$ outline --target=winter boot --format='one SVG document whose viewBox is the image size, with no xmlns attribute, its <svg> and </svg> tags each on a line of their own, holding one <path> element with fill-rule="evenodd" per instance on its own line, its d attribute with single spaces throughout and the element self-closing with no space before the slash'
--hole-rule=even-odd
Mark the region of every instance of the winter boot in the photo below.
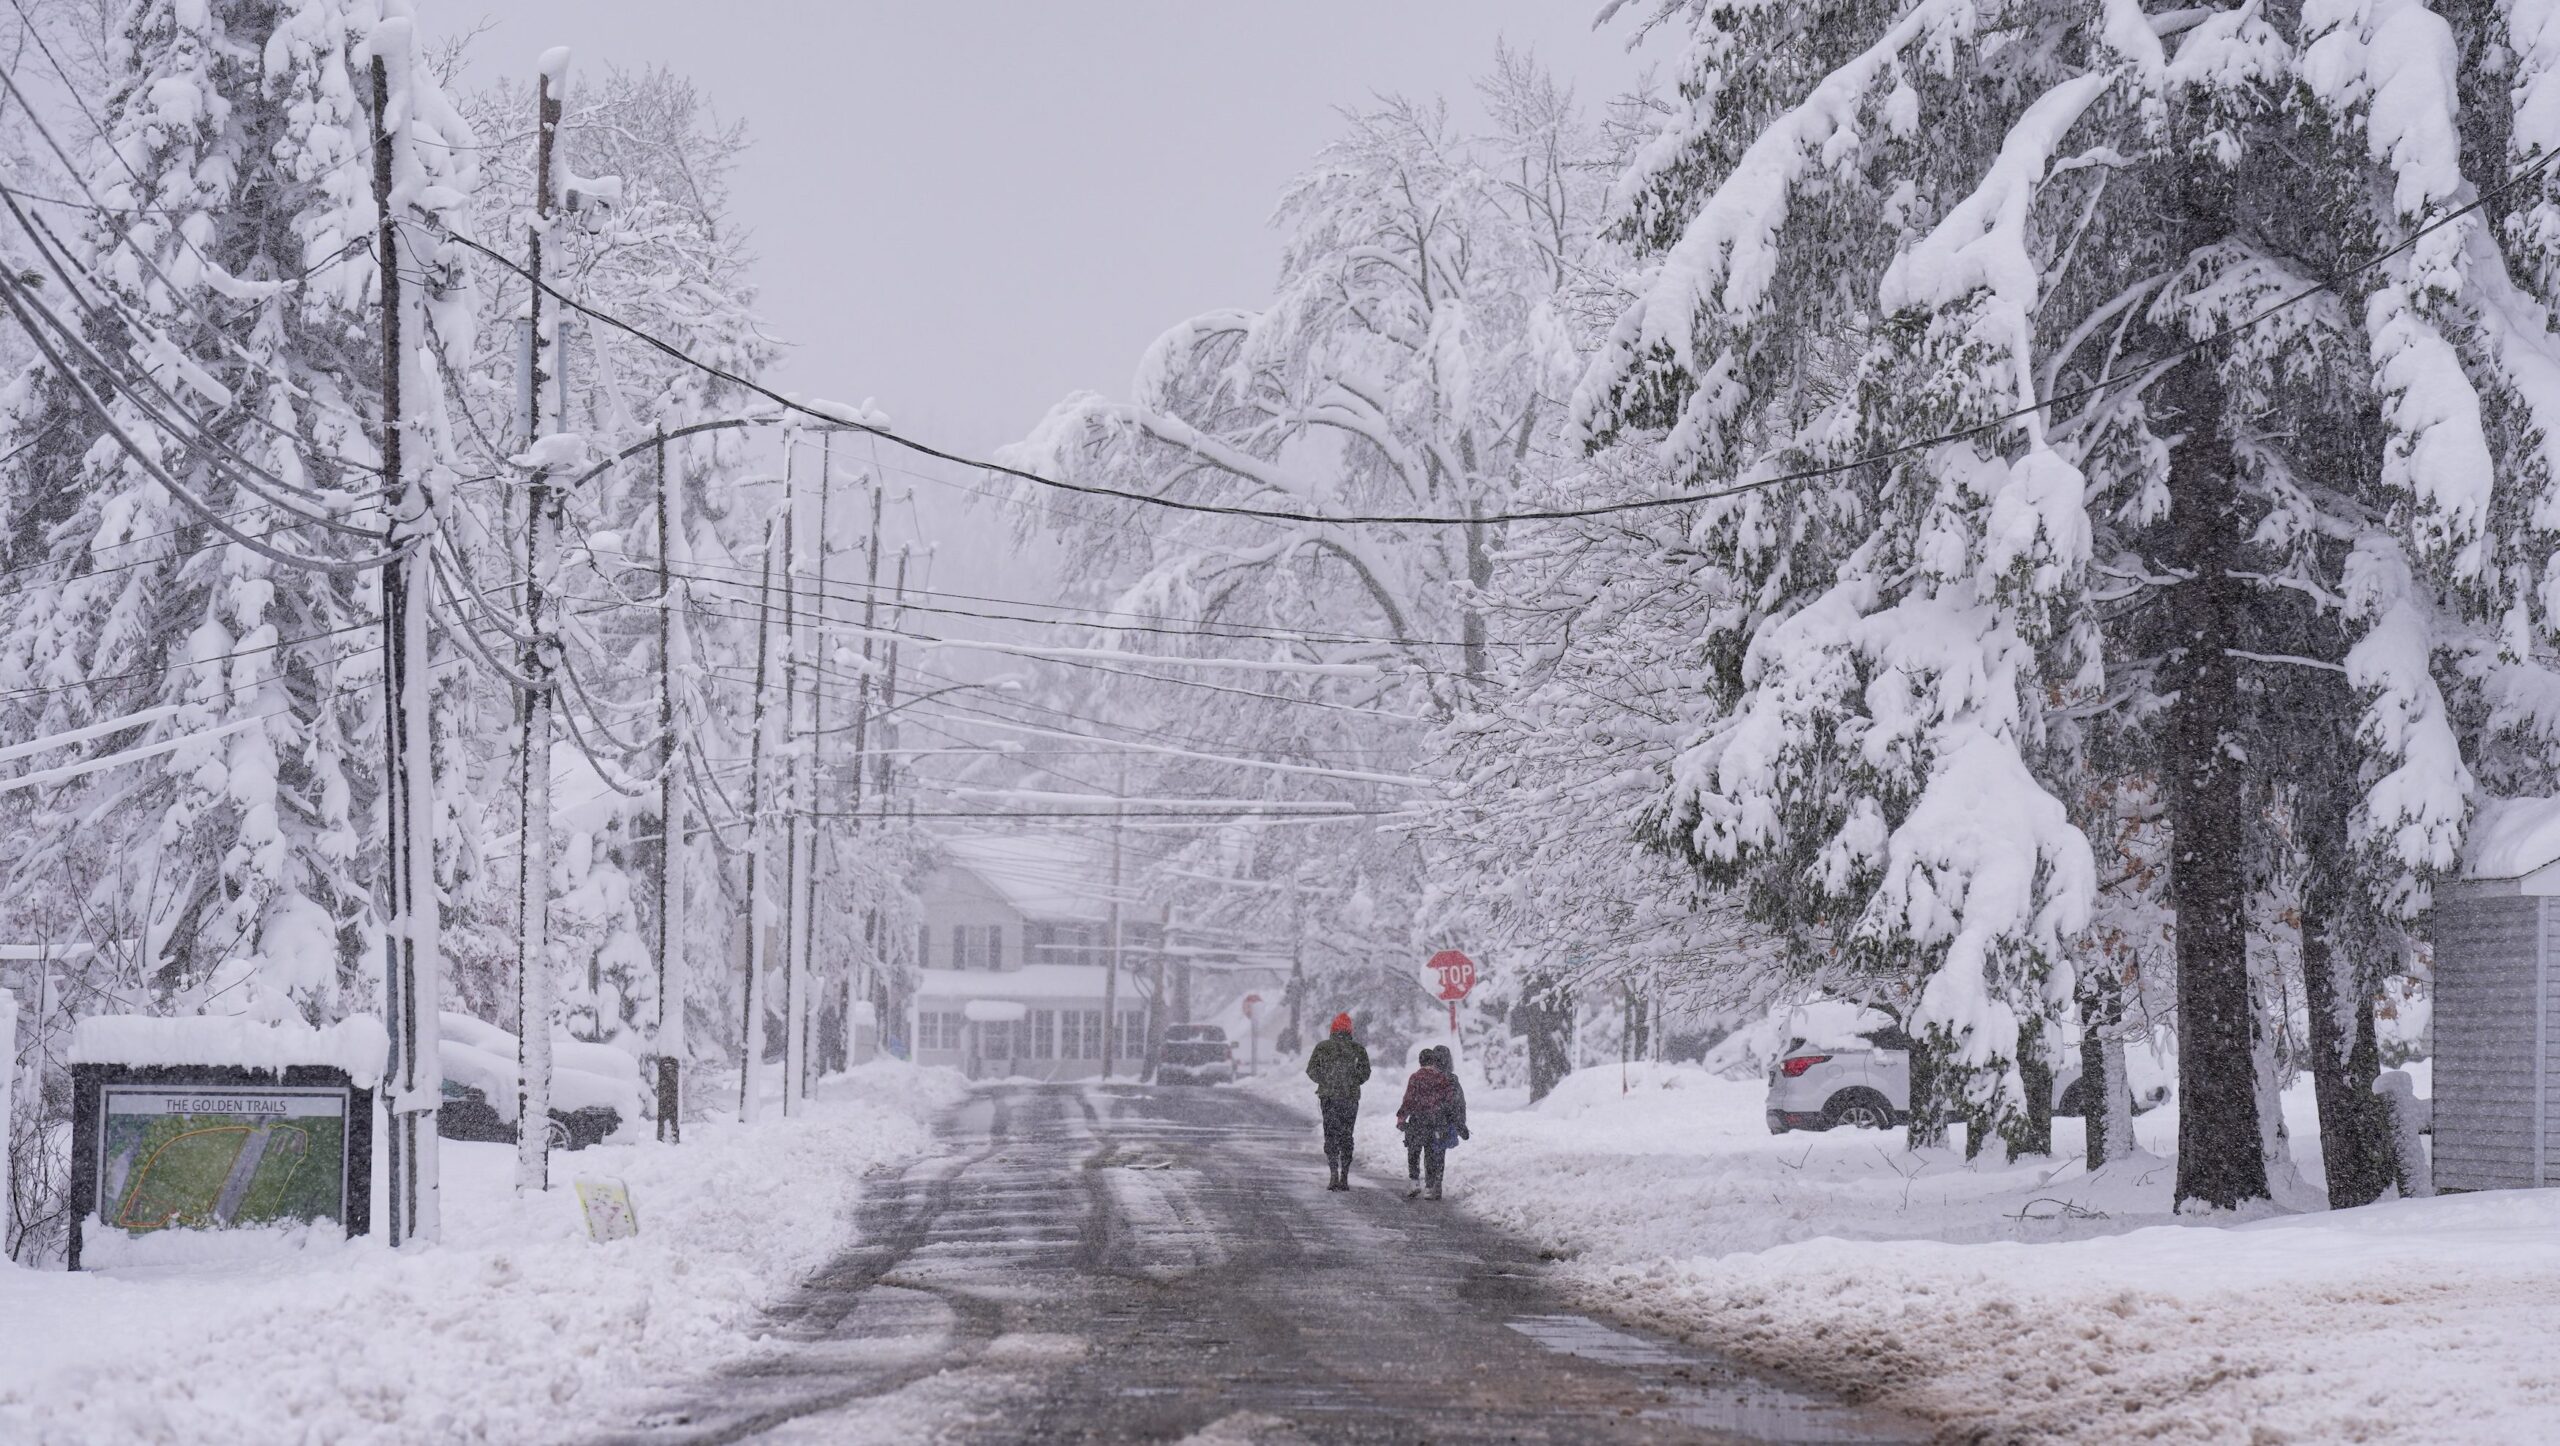
<svg viewBox="0 0 2560 1446">
<path fill-rule="evenodd" d="M 1418 1198 L 1423 1194 L 1424 1186 L 1417 1180 L 1411 1182 L 1405 1198 L 1411 1200 Z"/>
<path fill-rule="evenodd" d="M 1425 1187 L 1424 1198 L 1429 1201 L 1439 1201 L 1443 1198 L 1441 1186 L 1435 1183 Z"/>
</svg>

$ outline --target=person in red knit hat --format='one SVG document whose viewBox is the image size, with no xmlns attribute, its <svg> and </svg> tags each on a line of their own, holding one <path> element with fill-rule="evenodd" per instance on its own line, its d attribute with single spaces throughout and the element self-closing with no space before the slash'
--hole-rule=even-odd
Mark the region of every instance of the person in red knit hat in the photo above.
<svg viewBox="0 0 2560 1446">
<path fill-rule="evenodd" d="M 1323 1125 L 1324 1149 L 1328 1165 L 1328 1190 L 1348 1191 L 1360 1091 L 1372 1070 L 1366 1050 L 1353 1036 L 1353 1020 L 1346 1012 L 1333 1017 L 1330 1035 L 1315 1046 L 1305 1072 L 1315 1082 Z"/>
</svg>

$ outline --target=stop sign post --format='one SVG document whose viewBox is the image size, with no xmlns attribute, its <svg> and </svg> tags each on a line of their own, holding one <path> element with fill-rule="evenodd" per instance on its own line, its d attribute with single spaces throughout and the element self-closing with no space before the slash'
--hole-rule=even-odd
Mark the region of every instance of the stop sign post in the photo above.
<svg viewBox="0 0 2560 1446">
<path fill-rule="evenodd" d="M 1473 960 L 1459 950 L 1449 949 L 1433 954 L 1421 967 L 1418 978 L 1425 990 L 1448 1005 L 1451 1034 L 1454 1040 L 1459 1032 L 1457 1004 L 1470 993 L 1477 981 L 1477 969 Z"/>
</svg>

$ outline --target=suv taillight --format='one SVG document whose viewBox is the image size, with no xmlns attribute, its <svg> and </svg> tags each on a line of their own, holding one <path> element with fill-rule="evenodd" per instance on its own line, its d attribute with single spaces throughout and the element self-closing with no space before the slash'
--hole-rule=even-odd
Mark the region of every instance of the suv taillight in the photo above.
<svg viewBox="0 0 2560 1446">
<path fill-rule="evenodd" d="M 1828 1061 L 1831 1056 L 1815 1054 L 1795 1056 L 1782 1061 L 1779 1067 L 1780 1072 L 1786 1077 L 1791 1078 L 1799 1077 L 1814 1065 Z"/>
</svg>

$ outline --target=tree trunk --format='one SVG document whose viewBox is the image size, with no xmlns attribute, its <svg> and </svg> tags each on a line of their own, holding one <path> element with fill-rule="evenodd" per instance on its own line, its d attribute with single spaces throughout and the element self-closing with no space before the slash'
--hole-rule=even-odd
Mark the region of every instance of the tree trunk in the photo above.
<svg viewBox="0 0 2560 1446">
<path fill-rule="evenodd" d="M 1541 1100 L 1572 1070 L 1571 1041 L 1573 1010 L 1569 991 L 1557 985 L 1551 977 L 1539 976 L 1528 980 L 1513 1015 L 1524 1038 L 1531 1102 Z"/>
<path fill-rule="evenodd" d="M 2133 1154 L 2134 1144 L 2130 1129 L 2130 1094 L 2121 1035 L 2123 1000 L 2121 984 L 2112 974 L 2091 970 L 2082 973 L 2078 995 L 2082 1020 L 2080 1093 L 2084 1120 L 2087 1168 L 2091 1170 Z"/>
<path fill-rule="evenodd" d="M 1914 1150 L 1945 1145 L 1947 1129 L 1947 1113 L 1944 1095 L 1946 1072 L 1941 1067 L 1944 1044 L 1925 1027 L 1912 1034 L 1909 1055 L 1909 1117 L 1906 1136 L 1907 1148 Z"/>
<path fill-rule="evenodd" d="M 2178 689 L 2168 717 L 2166 769 L 2173 843 L 2170 895 L 2175 914 L 2181 1119 L 2174 1202 L 2228 1209 L 2270 1196 L 2258 1109 L 2253 1005 L 2246 949 L 2246 799 L 2242 763 L 2234 754 L 2240 703 L 2232 648 L 2240 641 L 2241 583 L 2231 576 L 2241 542 L 2240 508 L 2224 421 L 2221 385 L 2209 353 L 2188 359 L 2165 377 L 2159 392 L 2182 432 L 2170 458 L 2170 562 L 2185 577 L 2167 592 L 2174 631 L 2185 647 L 2173 674 Z"/>
<path fill-rule="evenodd" d="M 2020 1022 L 2017 1065 L 2025 1095 L 2020 1113 L 2013 1117 L 2007 1135 L 2011 1155 L 2052 1155 L 2054 1073 L 2047 1049 L 2047 1034 L 2051 1026 L 2043 1018 L 2032 1015 Z"/>
<path fill-rule="evenodd" d="M 2372 995 L 2358 984 L 2358 975 L 2333 934 L 2328 913 L 2314 896 L 2306 898 L 2301 913 L 2302 964 L 2305 981 L 2309 1052 L 2320 1124 L 2327 1189 L 2332 1209 L 2371 1203 L 2400 1181 L 2386 1104 L 2374 1091 L 2379 1063 Z"/>
</svg>

